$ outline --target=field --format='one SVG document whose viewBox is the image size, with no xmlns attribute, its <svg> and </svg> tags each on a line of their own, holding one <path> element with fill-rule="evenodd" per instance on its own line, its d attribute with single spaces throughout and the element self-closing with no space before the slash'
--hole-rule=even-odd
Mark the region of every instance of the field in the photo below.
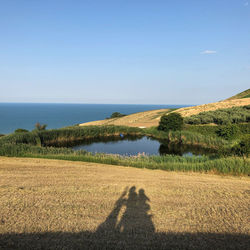
<svg viewBox="0 0 250 250">
<path fill-rule="evenodd" d="M 80 124 L 80 126 L 99 125 L 113 125 L 119 126 L 142 127 L 146 127 L 146 128 L 154 126 L 158 126 L 161 116 L 172 111 L 168 109 L 160 109 L 162 110 L 157 110 L 141 112 L 123 117 L 104 120 L 96 121 Z M 215 110 L 241 106 L 250 105 L 250 98 L 245 98 L 243 99 L 239 99 L 227 100 L 219 102 L 206 104 L 190 107 L 182 108 L 172 112 L 176 112 L 180 113 L 183 117 L 187 117 L 198 114 L 202 112 L 211 111 Z"/>
<path fill-rule="evenodd" d="M 234 177 L 203 174 L 171 172 L 89 163 L 39 159 L 13 158 L 0 157 L 0 249 L 147 249 L 247 249 L 250 238 L 250 230 L 248 221 L 250 201 L 250 186 L 249 177 Z"/>
</svg>

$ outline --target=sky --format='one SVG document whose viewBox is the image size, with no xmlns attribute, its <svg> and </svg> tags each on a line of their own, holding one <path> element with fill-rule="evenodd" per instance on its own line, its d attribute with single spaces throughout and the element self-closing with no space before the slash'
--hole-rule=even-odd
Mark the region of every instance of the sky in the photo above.
<svg viewBox="0 0 250 250">
<path fill-rule="evenodd" d="M 249 88 L 250 82 L 250 1 L 242 0 L 91 0 L 0 0 L 0 102 L 81 103 L 138 104 L 199 104 L 217 101 L 224 99 Z"/>
</svg>

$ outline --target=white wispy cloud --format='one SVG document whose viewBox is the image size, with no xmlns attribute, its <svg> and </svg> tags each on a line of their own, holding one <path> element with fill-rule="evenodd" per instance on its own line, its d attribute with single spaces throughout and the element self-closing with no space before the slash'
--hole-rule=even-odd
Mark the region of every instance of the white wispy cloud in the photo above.
<svg viewBox="0 0 250 250">
<path fill-rule="evenodd" d="M 244 6 L 248 6 L 249 4 L 249 2 L 245 2 L 244 5 Z"/>
<path fill-rule="evenodd" d="M 201 54 L 215 54 L 218 52 L 214 50 L 204 50 L 206 51 L 202 51 Z"/>
</svg>

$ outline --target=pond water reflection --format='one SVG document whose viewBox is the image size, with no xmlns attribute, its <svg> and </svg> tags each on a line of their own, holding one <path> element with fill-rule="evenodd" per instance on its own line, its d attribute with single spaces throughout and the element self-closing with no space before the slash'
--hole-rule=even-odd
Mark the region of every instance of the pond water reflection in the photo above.
<svg viewBox="0 0 250 250">
<path fill-rule="evenodd" d="M 140 154 L 151 155 L 160 155 L 171 154 L 183 156 L 204 155 L 210 154 L 212 152 L 200 147 L 195 146 L 175 144 L 171 144 L 166 141 L 161 141 L 148 137 L 144 136 L 139 138 L 138 137 L 133 137 L 129 136 L 129 137 L 120 138 L 114 137 L 104 139 L 93 140 L 89 140 L 82 142 L 78 145 L 71 147 L 75 150 L 85 150 L 89 152 L 96 153 L 100 153 L 115 154 L 132 156 Z"/>
</svg>

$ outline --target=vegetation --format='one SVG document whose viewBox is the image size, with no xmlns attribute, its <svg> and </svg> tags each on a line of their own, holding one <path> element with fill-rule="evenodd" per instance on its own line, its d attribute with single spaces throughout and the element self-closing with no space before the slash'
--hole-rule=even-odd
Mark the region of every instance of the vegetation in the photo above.
<svg viewBox="0 0 250 250">
<path fill-rule="evenodd" d="M 28 130 L 20 128 L 19 128 L 15 130 L 15 133 L 19 133 L 30 132 Z"/>
<path fill-rule="evenodd" d="M 218 136 L 218 131 L 221 127 L 221 125 L 216 126 L 206 125 L 193 125 L 185 124 L 184 128 L 185 132 L 186 130 L 195 133 L 199 133 L 203 135 L 210 136 Z M 237 124 L 238 129 L 239 127 L 240 133 L 241 134 L 249 134 L 250 132 L 250 123 L 243 123 L 241 124 Z"/>
<path fill-rule="evenodd" d="M 184 121 L 185 121 L 186 124 L 198 125 L 199 124 L 207 124 L 214 123 L 220 125 L 224 125 L 232 123 L 236 123 L 236 124 L 240 123 L 249 122 L 250 120 L 250 105 L 246 106 L 238 107 L 236 107 L 224 109 L 219 109 L 214 111 L 202 112 L 197 115 L 189 116 L 191 117 L 186 117 Z"/>
<path fill-rule="evenodd" d="M 240 132 L 240 128 L 235 124 L 227 124 L 229 125 L 220 126 L 216 132 L 217 132 L 218 136 L 219 136 L 227 140 L 232 139 L 234 139 L 239 136 Z"/>
<path fill-rule="evenodd" d="M 46 130 L 47 125 L 45 124 L 43 124 L 43 125 L 38 122 L 38 123 L 35 124 L 36 131 L 37 130 L 39 131 Z"/>
<path fill-rule="evenodd" d="M 167 131 L 171 131 L 169 130 L 176 131 L 181 130 L 183 127 L 183 118 L 180 114 L 176 113 L 171 113 L 167 115 L 163 115 L 160 120 L 159 127 L 158 125 L 158 130 Z"/>
<path fill-rule="evenodd" d="M 245 98 L 249 98 L 250 96 L 250 89 L 248 89 L 238 94 L 227 99 L 227 100 L 231 100 Z"/>
<path fill-rule="evenodd" d="M 246 134 L 248 135 L 244 135 L 241 139 L 239 143 L 233 147 L 233 151 L 236 152 L 234 153 L 243 157 L 248 157 L 250 154 L 250 134 Z"/>
<path fill-rule="evenodd" d="M 32 157 L 54 159 L 59 159 L 77 161 L 82 161 L 111 164 L 115 165 L 132 166 L 141 168 L 160 169 L 166 170 L 210 172 L 241 175 L 242 174 L 247 174 L 250 172 L 249 165 L 249 161 L 238 157 L 232 157 L 228 156 L 220 158 L 215 156 L 189 157 L 183 157 L 174 155 L 158 156 L 146 156 L 128 157 L 100 154 L 92 154 L 85 151 L 75 151 L 69 148 L 48 147 L 51 145 L 57 145 L 62 142 L 83 140 L 89 138 L 101 138 L 111 136 L 119 136 L 120 132 L 126 135 L 145 135 L 171 142 L 177 143 L 199 145 L 206 147 L 223 148 L 231 148 L 231 142 L 213 135 L 207 136 L 187 130 L 179 131 L 170 131 L 166 132 L 157 130 L 157 128 L 143 129 L 128 127 L 109 126 L 101 127 L 89 126 L 91 127 L 74 127 L 61 129 L 36 131 L 25 133 L 16 133 L 9 135 L 0 138 L 0 155 L 5 156 Z M 245 150 L 243 144 L 240 144 L 242 149 L 233 151 L 237 153 Z"/>
<path fill-rule="evenodd" d="M 116 112 L 112 113 L 112 114 L 108 119 L 118 118 L 126 116 L 127 115 L 117 112 Z"/>
</svg>

